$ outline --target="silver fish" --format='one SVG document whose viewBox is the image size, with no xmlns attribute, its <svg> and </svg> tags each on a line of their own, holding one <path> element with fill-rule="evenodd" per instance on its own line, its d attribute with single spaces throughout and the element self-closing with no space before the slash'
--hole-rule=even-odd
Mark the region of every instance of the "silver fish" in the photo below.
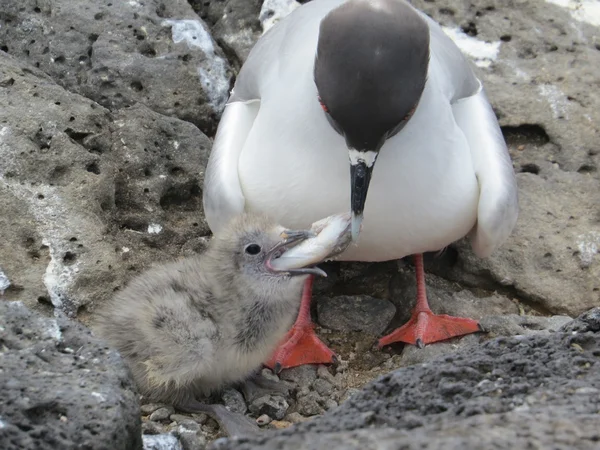
<svg viewBox="0 0 600 450">
<path fill-rule="evenodd" d="M 349 245 L 352 241 L 351 226 L 351 213 L 345 213 L 330 216 L 312 224 L 311 231 L 315 233 L 315 236 L 305 240 L 293 247 L 287 250 L 277 258 L 271 261 L 272 267 L 278 270 L 296 269 L 320 263 L 326 260 L 329 260 L 342 253 Z"/>
</svg>

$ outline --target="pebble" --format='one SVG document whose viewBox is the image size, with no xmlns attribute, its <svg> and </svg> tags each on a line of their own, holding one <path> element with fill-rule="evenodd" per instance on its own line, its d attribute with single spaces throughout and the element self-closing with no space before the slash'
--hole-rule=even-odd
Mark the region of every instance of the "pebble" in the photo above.
<svg viewBox="0 0 600 450">
<path fill-rule="evenodd" d="M 224 390 L 222 394 L 222 399 L 226 408 L 230 411 L 236 413 L 245 414 L 248 409 L 246 403 L 242 394 L 234 388 L 229 388 Z"/>
<path fill-rule="evenodd" d="M 178 421 L 177 423 L 178 427 L 176 428 L 182 432 L 194 432 L 194 433 L 200 430 L 201 428 L 200 424 L 191 419 L 187 419 L 187 420 Z"/>
<path fill-rule="evenodd" d="M 310 365 L 306 365 L 300 366 L 284 370 L 281 372 L 280 377 L 282 380 L 289 381 L 296 384 L 300 387 L 306 386 L 310 386 L 317 377 L 317 367 L 314 365 Z"/>
<path fill-rule="evenodd" d="M 164 427 L 158 423 L 150 421 L 143 421 L 142 424 L 142 433 L 145 434 L 152 435 L 156 435 L 164 433 L 165 431 Z"/>
<path fill-rule="evenodd" d="M 341 402 L 347 401 L 350 397 L 360 392 L 360 390 L 355 388 L 350 388 L 346 390 L 341 397 Z"/>
<path fill-rule="evenodd" d="M 169 416 L 174 413 L 174 409 L 171 407 L 161 407 L 153 412 L 149 417 L 149 420 L 157 422 L 167 420 L 171 417 Z"/>
<path fill-rule="evenodd" d="M 300 423 L 309 420 L 309 418 L 304 416 L 297 412 L 293 412 L 288 414 L 287 414 L 284 419 L 285 420 L 293 424 L 294 423 Z"/>
<path fill-rule="evenodd" d="M 270 425 L 274 428 L 277 429 L 282 429 L 287 428 L 292 425 L 290 422 L 285 421 L 273 420 Z"/>
<path fill-rule="evenodd" d="M 317 378 L 313 383 L 312 386 L 315 391 L 322 396 L 326 396 L 327 397 L 331 395 L 333 391 L 333 385 L 329 382 L 321 378 Z"/>
<path fill-rule="evenodd" d="M 149 403 L 140 406 L 140 410 L 143 416 L 144 415 L 149 415 L 151 414 L 158 409 L 167 406 L 163 404 L 153 403 Z"/>
<path fill-rule="evenodd" d="M 317 369 L 317 377 L 327 381 L 337 387 L 341 387 L 341 376 L 338 374 L 335 376 L 331 373 L 327 367 L 323 365 L 319 365 Z"/>
<path fill-rule="evenodd" d="M 194 413 L 193 412 L 192 417 L 196 422 L 200 424 L 204 424 L 207 422 L 208 418 L 208 416 L 204 413 Z"/>
<path fill-rule="evenodd" d="M 189 432 L 179 432 L 178 435 L 183 450 L 204 450 L 206 446 L 206 439 L 203 435 L 195 433 Z"/>
<path fill-rule="evenodd" d="M 385 331 L 396 312 L 396 308 L 390 301 L 364 295 L 353 296 L 319 297 L 317 307 L 318 323 L 324 327 L 338 331 L 358 331 L 367 333 L 374 336 L 378 336 Z"/>
<path fill-rule="evenodd" d="M 265 414 L 277 420 L 283 419 L 289 407 L 289 404 L 285 398 L 279 395 L 267 395 L 255 399 L 250 405 L 250 410 L 254 415 L 259 416 Z"/>
<path fill-rule="evenodd" d="M 171 434 L 161 434 L 157 435 L 143 435 L 143 450 L 184 450 L 180 443 L 177 437 Z"/>
<path fill-rule="evenodd" d="M 308 393 L 307 395 L 299 396 L 297 400 L 297 409 L 299 413 L 305 416 L 312 416 L 321 414 L 324 412 L 323 408 L 319 405 L 319 401 L 321 398 L 317 393 L 313 391 Z"/>
<path fill-rule="evenodd" d="M 322 404 L 325 409 L 328 410 L 335 408 L 339 405 L 338 404 L 335 400 L 328 398 L 329 399 L 325 399 L 325 400 Z"/>
<path fill-rule="evenodd" d="M 256 423 L 260 426 L 263 426 L 269 424 L 272 420 L 272 418 L 265 414 L 263 414 L 256 419 Z"/>
</svg>

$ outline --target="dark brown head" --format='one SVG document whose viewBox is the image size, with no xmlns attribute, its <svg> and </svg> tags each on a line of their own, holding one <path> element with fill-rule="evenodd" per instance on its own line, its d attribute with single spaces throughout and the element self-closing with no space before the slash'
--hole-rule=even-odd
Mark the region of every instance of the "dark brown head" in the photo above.
<svg viewBox="0 0 600 450">
<path fill-rule="evenodd" d="M 350 157 L 352 185 L 351 206 L 353 217 L 353 237 L 357 238 L 373 167 L 379 151 L 387 139 L 400 131 L 410 119 L 417 106 L 426 82 L 429 59 L 429 29 L 427 24 L 410 5 L 400 0 L 351 0 L 330 12 L 321 22 L 314 71 L 314 77 L 322 107 L 332 127 L 345 138 Z"/>
</svg>

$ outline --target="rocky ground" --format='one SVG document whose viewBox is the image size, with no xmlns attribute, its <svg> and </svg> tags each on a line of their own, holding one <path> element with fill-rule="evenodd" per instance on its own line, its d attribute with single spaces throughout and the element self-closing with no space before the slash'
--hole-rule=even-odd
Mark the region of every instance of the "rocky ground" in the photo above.
<svg viewBox="0 0 600 450">
<path fill-rule="evenodd" d="M 0 14 L 0 303 L 17 300 L 41 316 L 64 315 L 88 325 L 98 307 L 133 276 L 158 261 L 203 251 L 210 234 L 202 213 L 202 182 L 215 128 L 237 71 L 260 33 L 299 4 L 287 0 L 139 1 L 72 2 L 67 0 L 3 0 Z M 431 360 L 466 347 L 486 358 L 500 358 L 517 341 L 493 338 L 525 335 L 529 346 L 546 345 L 560 349 L 566 335 L 555 332 L 570 319 L 600 304 L 600 152 L 598 148 L 600 63 L 600 16 L 590 1 L 491 1 L 416 0 L 412 3 L 439 21 L 473 61 L 498 116 L 512 155 L 519 185 L 521 211 L 518 225 L 507 243 L 487 260 L 476 259 L 465 240 L 425 259 L 430 302 L 436 312 L 479 318 L 488 332 L 418 349 L 399 345 L 379 351 L 371 348 L 377 336 L 405 321 L 415 298 L 414 274 L 410 260 L 373 264 L 325 264 L 329 277 L 317 283 L 314 311 L 320 337 L 336 351 L 341 361 L 337 367 L 304 367 L 283 372 L 280 377 L 292 386 L 291 395 L 258 399 L 248 405 L 235 388 L 226 392 L 223 401 L 233 409 L 246 412 L 265 428 L 283 428 L 333 409 L 330 417 L 339 418 L 353 405 L 336 407 L 370 380 L 396 369 Z M 211 418 L 181 415 L 163 405 L 141 405 L 145 448 L 198 448 L 222 434 Z M 53 392 L 64 382 L 48 367 L 32 378 L 41 390 Z M 133 428 L 124 427 L 110 437 L 100 433 L 94 448 L 127 448 L 119 444 Z M 380 436 L 383 443 L 421 425 L 391 421 Z M 441 443 L 455 431 L 427 422 L 414 442 L 431 431 Z M 498 410 L 491 410 L 468 423 L 494 426 Z M 361 441 L 361 426 L 332 429 Z M 409 370 L 442 373 L 449 362 Z M 41 422 L 56 415 L 48 405 L 37 408 Z M 2 393 L 14 376 L 0 371 Z M 59 416 L 73 421 L 81 414 L 69 408 Z M 2 409 L 0 420 L 5 422 L 17 409 Z M 359 396 L 367 400 L 380 381 Z M 298 440 L 307 436 L 312 427 L 300 428 Z M 322 439 L 333 447 L 339 433 Z M 597 389 L 596 381 L 586 378 L 590 389 Z M 565 399 L 575 391 L 557 390 Z M 587 422 L 577 431 L 586 437 Z M 557 416 L 562 418 L 570 411 L 558 409 Z"/>
</svg>

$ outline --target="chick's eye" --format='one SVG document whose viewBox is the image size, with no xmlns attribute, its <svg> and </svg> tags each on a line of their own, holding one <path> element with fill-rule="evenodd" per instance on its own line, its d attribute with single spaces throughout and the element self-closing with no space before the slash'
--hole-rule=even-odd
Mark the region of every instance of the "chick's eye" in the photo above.
<svg viewBox="0 0 600 450">
<path fill-rule="evenodd" d="M 260 253 L 261 251 L 261 247 L 257 244 L 250 244 L 246 246 L 245 251 L 247 254 L 252 255 L 256 255 Z"/>
</svg>

